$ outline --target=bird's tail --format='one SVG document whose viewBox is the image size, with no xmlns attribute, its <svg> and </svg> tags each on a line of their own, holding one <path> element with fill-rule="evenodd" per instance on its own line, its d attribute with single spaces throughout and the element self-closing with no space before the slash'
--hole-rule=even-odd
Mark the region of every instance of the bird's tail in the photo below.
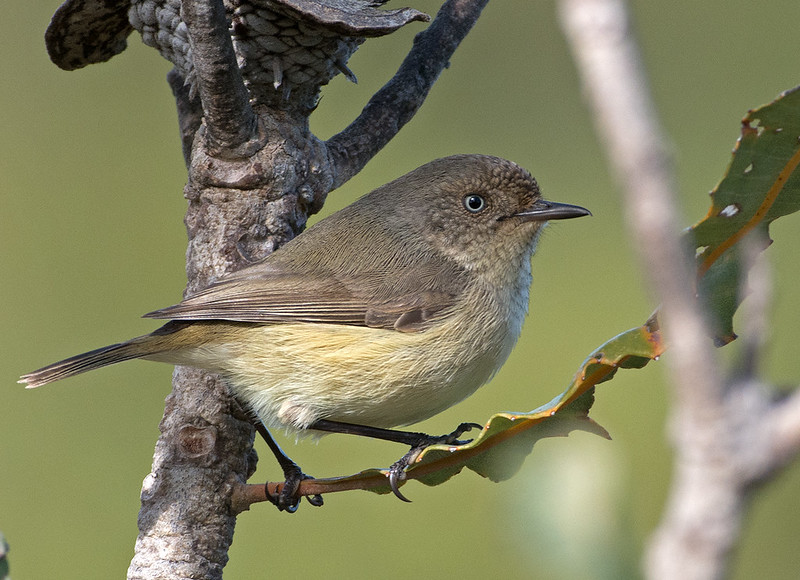
<svg viewBox="0 0 800 580">
<path fill-rule="evenodd" d="M 157 352 L 158 346 L 152 339 L 152 334 L 132 339 L 128 341 L 104 347 L 71 357 L 49 365 L 20 377 L 19 383 L 25 384 L 27 388 L 35 388 L 59 380 L 123 361 L 144 357 Z"/>
</svg>

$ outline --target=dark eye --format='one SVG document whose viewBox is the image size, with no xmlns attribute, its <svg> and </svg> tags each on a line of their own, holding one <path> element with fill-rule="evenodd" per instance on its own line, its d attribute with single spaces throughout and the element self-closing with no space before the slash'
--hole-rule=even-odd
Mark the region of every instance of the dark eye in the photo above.
<svg viewBox="0 0 800 580">
<path fill-rule="evenodd" d="M 480 212 L 486 208 L 486 204 L 485 199 L 481 196 L 477 194 L 469 194 L 464 197 L 463 202 L 464 206 L 468 211 L 472 213 L 476 213 Z"/>
</svg>

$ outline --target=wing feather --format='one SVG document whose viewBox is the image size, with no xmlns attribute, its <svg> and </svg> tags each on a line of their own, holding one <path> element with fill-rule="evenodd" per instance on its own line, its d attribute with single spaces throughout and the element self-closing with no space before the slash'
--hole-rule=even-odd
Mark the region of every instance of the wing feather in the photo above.
<svg viewBox="0 0 800 580">
<path fill-rule="evenodd" d="M 432 322 L 444 315 L 455 303 L 464 285 L 464 280 L 457 268 L 442 269 L 433 264 L 391 283 L 381 272 L 373 272 L 360 276 L 349 275 L 346 284 L 329 271 L 319 270 L 312 273 L 286 271 L 270 263 L 268 267 L 250 267 L 221 280 L 175 305 L 146 314 L 147 318 L 179 320 L 224 320 L 257 323 L 307 322 L 340 324 L 392 329 L 405 332 L 422 331 Z"/>
</svg>

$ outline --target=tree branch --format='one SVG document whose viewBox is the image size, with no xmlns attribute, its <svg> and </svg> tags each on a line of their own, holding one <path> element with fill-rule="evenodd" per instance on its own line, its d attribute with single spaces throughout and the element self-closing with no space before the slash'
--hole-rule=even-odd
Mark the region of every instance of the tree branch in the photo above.
<svg viewBox="0 0 800 580">
<path fill-rule="evenodd" d="M 326 142 L 333 168 L 334 188 L 340 186 L 360 171 L 372 157 L 380 151 L 416 113 L 456 49 L 476 22 L 488 0 L 447 0 L 428 29 L 416 35 L 413 47 L 392 79 L 373 96 L 358 117 L 345 129 Z"/>
<path fill-rule="evenodd" d="M 230 500 L 235 485 L 244 483 L 255 470 L 256 456 L 252 448 L 253 430 L 248 419 L 236 415 L 237 405 L 233 404 L 225 384 L 215 376 L 193 369 L 178 367 L 174 373 L 173 390 L 167 399 L 164 417 L 160 426 L 161 434 L 156 445 L 151 472 L 143 482 L 135 553 L 128 571 L 128 579 L 149 580 L 165 578 L 221 578 L 236 523 L 236 513 L 231 509 Z"/>
<path fill-rule="evenodd" d="M 173 68 L 167 75 L 167 80 L 172 90 L 176 103 L 182 147 L 182 151 L 187 168 L 190 166 L 191 148 L 196 134 L 202 124 L 203 116 L 202 104 L 199 99 L 193 95 L 183 76 L 177 68 Z"/>
<path fill-rule="evenodd" d="M 749 490 L 797 453 L 800 436 L 800 396 L 796 393 L 784 404 L 774 404 L 763 385 L 752 377 L 762 340 L 763 318 L 770 292 L 762 286 L 748 325 L 755 334 L 744 346 L 749 358 L 740 375 L 727 379 L 710 343 L 703 315 L 695 299 L 693 267 L 679 239 L 680 223 L 677 213 L 676 188 L 670 155 L 647 88 L 647 83 L 623 0 L 561 0 L 562 21 L 596 118 L 598 132 L 606 145 L 614 171 L 622 185 L 629 228 L 651 286 L 663 305 L 662 320 L 671 351 L 668 359 L 674 405 L 670 424 L 677 455 L 673 482 L 664 517 L 650 544 L 646 568 L 649 579 L 708 579 L 724 577 L 730 557 L 739 536 L 742 516 L 750 498 Z"/>
<path fill-rule="evenodd" d="M 800 452 L 800 387 L 796 387 L 785 399 L 779 401 L 768 420 L 771 425 L 771 435 L 769 455 L 773 460 L 766 471 L 761 476 L 768 477 L 775 471 L 786 466 L 790 461 L 795 460 Z"/>
<path fill-rule="evenodd" d="M 647 83 L 629 27 L 624 4 L 617 0 L 566 0 L 561 3 L 564 25 L 595 115 L 598 131 L 607 148 L 611 163 L 623 187 L 626 215 L 635 246 L 639 251 L 642 265 L 663 305 L 663 320 L 673 354 L 670 358 L 682 394 L 699 410 L 718 400 L 722 389 L 713 348 L 707 339 L 703 317 L 694 297 L 693 270 L 678 237 L 681 227 L 675 199 L 677 188 L 673 172 L 671 156 L 647 91 Z M 708 385 L 703 389 L 695 389 L 696 384 Z"/>
<path fill-rule="evenodd" d="M 234 155 L 242 158 L 261 146 L 258 140 L 257 118 L 249 102 L 249 95 L 238 66 L 231 39 L 224 6 L 222 0 L 199 1 L 193 0 L 182 0 L 181 7 L 184 21 L 187 25 L 196 85 L 203 107 L 210 153 Z"/>
</svg>

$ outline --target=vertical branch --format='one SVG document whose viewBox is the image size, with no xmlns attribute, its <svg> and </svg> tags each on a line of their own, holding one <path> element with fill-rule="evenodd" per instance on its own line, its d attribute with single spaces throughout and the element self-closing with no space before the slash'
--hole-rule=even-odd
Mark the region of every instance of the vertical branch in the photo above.
<svg viewBox="0 0 800 580">
<path fill-rule="evenodd" d="M 257 118 L 249 102 L 249 96 L 239 69 L 228 29 L 228 22 L 222 0 L 209 0 L 205 1 L 183 0 L 180 7 L 187 26 L 193 65 L 207 126 L 209 131 L 208 140 L 217 151 L 235 151 L 257 136 Z"/>
<path fill-rule="evenodd" d="M 662 304 L 663 325 L 672 349 L 668 358 L 674 404 L 671 426 L 677 454 L 676 470 L 665 516 L 654 538 L 648 560 L 647 573 L 650 578 L 670 579 L 717 578 L 724 573 L 730 552 L 736 540 L 745 499 L 731 457 L 723 375 L 706 332 L 703 315 L 694 298 L 693 271 L 678 236 L 680 230 L 675 193 L 677 189 L 668 148 L 652 104 L 638 51 L 631 32 L 625 5 L 622 0 L 562 0 L 560 15 L 597 122 L 597 129 L 606 146 L 614 170 L 621 183 L 631 237 L 653 290 Z"/>
<path fill-rule="evenodd" d="M 728 378 L 713 351 L 702 313 L 694 297 L 694 272 L 680 243 L 675 180 L 666 140 L 659 126 L 623 0 L 561 0 L 561 13 L 564 27 L 596 118 L 598 132 L 606 145 L 612 165 L 622 185 L 631 237 L 656 295 L 662 303 L 662 320 L 671 349 L 668 357 L 673 399 L 671 424 L 676 460 L 672 486 L 663 518 L 652 539 L 646 561 L 646 577 L 662 580 L 723 579 L 740 534 L 741 521 L 754 487 L 770 479 L 800 453 L 800 388 L 783 398 L 774 397 L 756 375 L 766 328 L 766 316 L 771 296 L 770 277 L 765 265 L 755 258 L 762 245 L 745 238 L 742 249 L 750 275 L 750 299 L 742 314 L 745 337 L 743 363 Z"/>
<path fill-rule="evenodd" d="M 173 68 L 166 76 L 176 102 L 183 157 L 188 169 L 191 159 L 191 150 L 194 138 L 202 123 L 203 115 L 202 107 L 199 98 L 192 96 L 191 91 L 183 76 L 177 68 Z"/>
<path fill-rule="evenodd" d="M 713 406 L 721 400 L 723 389 L 720 369 L 704 323 L 704 316 L 695 299 L 694 272 L 687 253 L 680 241 L 681 222 L 678 215 L 677 188 L 670 152 L 647 89 L 648 85 L 622 0 L 566 0 L 562 2 L 563 19 L 595 116 L 598 132 L 606 145 L 612 166 L 623 187 L 624 204 L 632 242 L 639 252 L 641 262 L 653 289 L 663 306 L 663 323 L 670 342 L 670 365 L 678 399 L 686 404 L 688 413 L 714 413 Z"/>
<path fill-rule="evenodd" d="M 360 171 L 372 157 L 380 151 L 417 112 L 444 68 L 448 66 L 451 56 L 475 24 L 488 0 L 447 0 L 428 29 L 418 34 L 413 47 L 392 79 L 372 97 L 359 116 L 345 129 L 327 141 L 330 157 L 333 162 L 334 187 L 338 187 Z"/>
<path fill-rule="evenodd" d="M 177 367 L 173 376 L 173 389 L 168 398 L 150 473 L 145 479 L 142 490 L 135 553 L 128 570 L 128 579 L 147 580 L 159 578 L 222 578 L 238 514 L 231 505 L 232 490 L 253 474 L 257 459 L 252 447 L 254 432 L 249 420 L 241 415 L 222 378 L 196 369 Z M 226 273 L 240 258 L 233 249 L 241 238 L 228 239 L 232 223 L 245 230 L 251 225 L 243 215 L 255 220 L 264 216 L 251 208 L 263 189 L 247 196 L 241 190 L 212 187 L 209 174 L 215 174 L 219 183 L 248 163 L 248 155 L 263 148 L 255 139 L 258 123 L 236 62 L 222 0 L 183 1 L 183 14 L 191 43 L 193 58 L 192 84 L 199 94 L 199 101 L 183 83 L 183 75 L 174 70 L 168 78 L 176 96 L 185 159 L 190 172 L 186 192 L 191 201 L 186 220 L 190 244 L 187 260 L 189 290 L 205 286 L 211 278 Z M 198 147 L 189 151 L 203 120 L 206 130 Z M 211 156 L 229 160 L 227 164 Z"/>
</svg>

